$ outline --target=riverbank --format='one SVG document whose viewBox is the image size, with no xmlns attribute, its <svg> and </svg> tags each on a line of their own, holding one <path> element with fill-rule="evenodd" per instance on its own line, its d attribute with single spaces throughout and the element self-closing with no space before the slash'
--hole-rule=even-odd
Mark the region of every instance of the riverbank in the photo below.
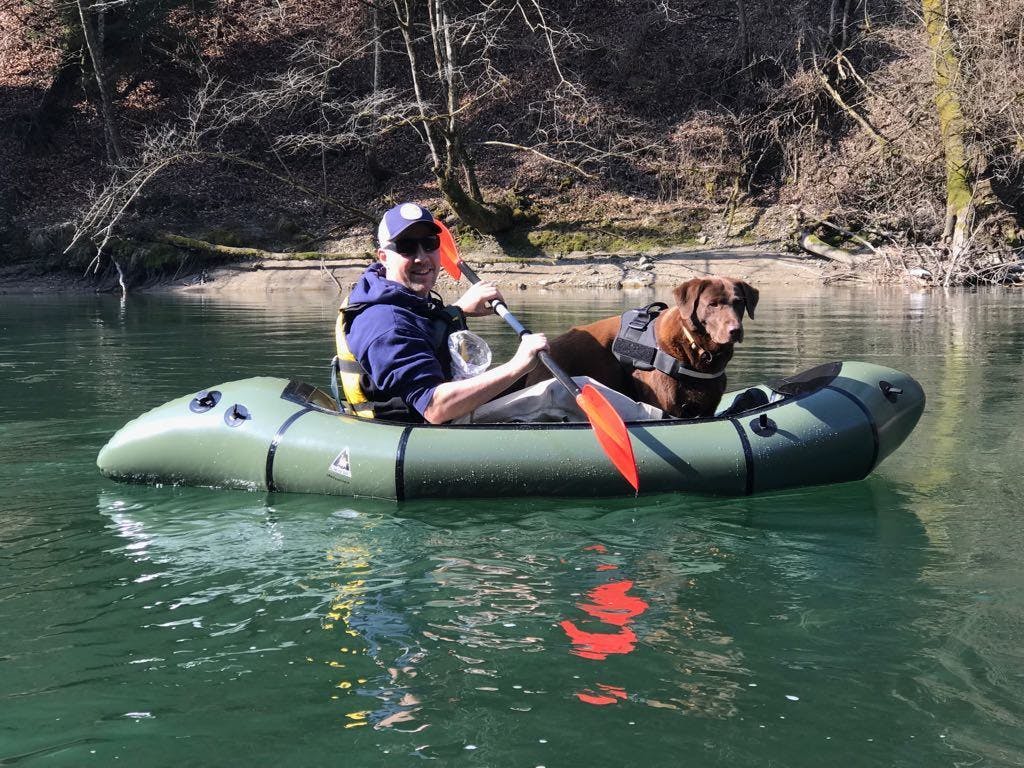
<svg viewBox="0 0 1024 768">
<path fill-rule="evenodd" d="M 513 259 L 486 249 L 468 252 L 463 256 L 484 278 L 496 281 L 503 290 L 578 290 L 582 289 L 625 290 L 669 288 L 694 277 L 726 275 L 746 280 L 755 285 L 820 285 L 838 275 L 834 264 L 809 255 L 778 252 L 750 246 L 695 250 L 667 249 L 661 251 L 614 253 L 572 253 L 551 258 Z M 266 259 L 223 264 L 176 277 L 160 279 L 131 289 L 137 293 L 268 293 L 302 291 L 331 291 L 347 293 L 369 262 L 367 254 L 332 259 L 301 261 Z M 37 274 L 23 265 L 0 270 L 0 293 L 71 293 L 120 291 L 115 274 L 88 276 L 65 272 Z M 448 276 L 443 276 L 440 285 L 443 291 Z"/>
</svg>

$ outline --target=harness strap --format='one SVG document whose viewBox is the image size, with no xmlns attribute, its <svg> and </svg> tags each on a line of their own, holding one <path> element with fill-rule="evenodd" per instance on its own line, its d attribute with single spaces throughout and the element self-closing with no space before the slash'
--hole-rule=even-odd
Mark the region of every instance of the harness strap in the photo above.
<svg viewBox="0 0 1024 768">
<path fill-rule="evenodd" d="M 340 396 L 338 377 L 340 366 L 339 356 L 335 355 L 331 360 L 330 383 L 331 391 L 336 403 L 338 404 L 339 409 L 342 409 L 342 400 Z"/>
<path fill-rule="evenodd" d="M 703 379 L 714 379 L 722 376 L 725 371 L 720 371 L 716 373 L 706 373 L 694 370 L 687 367 L 679 360 L 671 356 L 657 348 L 653 365 L 654 368 L 676 379 L 690 378 Z"/>
<path fill-rule="evenodd" d="M 694 370 L 686 363 L 666 353 L 658 346 L 654 326 L 656 319 L 668 306 L 664 303 L 656 302 L 644 307 L 630 310 L 623 314 L 620 321 L 620 328 L 612 346 L 612 351 L 623 366 L 640 370 L 657 370 L 678 380 L 689 378 L 700 379 L 713 379 L 722 376 L 724 372 L 706 373 Z M 696 351 L 702 360 L 710 360 L 710 355 L 698 345 L 684 325 L 683 330 L 692 349 Z"/>
<path fill-rule="evenodd" d="M 340 412 L 347 414 L 356 413 L 357 409 L 347 402 L 343 393 L 340 387 L 340 378 L 339 374 L 346 370 L 348 366 L 347 361 L 341 361 L 337 355 L 332 358 L 330 366 L 330 383 L 331 391 Z"/>
<path fill-rule="evenodd" d="M 341 359 L 336 356 L 334 360 L 337 373 L 342 374 L 351 374 L 360 375 L 366 372 L 359 362 L 355 359 L 349 360 L 345 360 Z"/>
</svg>

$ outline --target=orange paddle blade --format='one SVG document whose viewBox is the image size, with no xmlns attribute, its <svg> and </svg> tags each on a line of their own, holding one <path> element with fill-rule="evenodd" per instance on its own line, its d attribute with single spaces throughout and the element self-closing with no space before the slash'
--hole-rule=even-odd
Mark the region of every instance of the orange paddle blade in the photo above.
<svg viewBox="0 0 1024 768">
<path fill-rule="evenodd" d="M 638 492 L 639 486 L 638 472 L 629 434 L 621 417 L 599 390 L 587 383 L 576 397 L 576 402 L 587 416 L 605 453 L 630 485 Z"/>
<path fill-rule="evenodd" d="M 440 253 L 442 266 L 449 275 L 456 281 L 460 280 L 462 275 L 459 258 L 456 245 L 453 237 L 448 229 L 440 220 L 435 218 L 434 222 L 440 229 L 439 235 L 440 239 Z"/>
</svg>

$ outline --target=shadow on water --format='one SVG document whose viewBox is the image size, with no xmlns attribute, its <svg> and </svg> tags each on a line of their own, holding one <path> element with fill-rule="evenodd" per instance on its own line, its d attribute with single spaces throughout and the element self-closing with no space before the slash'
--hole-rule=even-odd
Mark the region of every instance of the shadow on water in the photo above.
<svg viewBox="0 0 1024 768">
<path fill-rule="evenodd" d="M 794 535 L 805 541 L 837 539 L 872 542 L 874 547 L 899 549 L 903 568 L 919 573 L 930 546 L 923 524 L 914 512 L 915 494 L 910 487 L 875 476 L 862 481 L 832 486 L 783 491 L 742 498 L 668 494 L 629 499 L 614 498 L 573 500 L 537 498 L 409 501 L 401 504 L 378 500 L 125 485 L 102 491 L 96 505 L 117 535 L 140 542 L 126 548 L 129 553 L 146 554 L 156 542 L 163 547 L 162 557 L 185 564 L 191 556 L 208 558 L 207 567 L 252 563 L 259 554 L 284 549 L 283 530 L 288 530 L 288 547 L 301 551 L 329 544 L 333 536 L 365 533 L 387 544 L 386 532 L 395 534 L 394 546 L 409 544 L 405 537 L 421 537 L 428 542 L 439 531 L 473 535 L 496 530 L 518 535 L 534 530 L 586 538 L 655 537 L 672 530 L 698 531 L 711 536 L 751 538 Z M 530 547 L 529 540 L 510 540 L 510 546 Z"/>
</svg>

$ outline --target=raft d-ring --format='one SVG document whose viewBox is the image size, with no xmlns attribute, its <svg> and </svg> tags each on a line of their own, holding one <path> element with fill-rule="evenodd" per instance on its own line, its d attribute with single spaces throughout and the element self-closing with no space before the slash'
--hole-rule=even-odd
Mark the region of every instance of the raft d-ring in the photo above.
<svg viewBox="0 0 1024 768">
<path fill-rule="evenodd" d="M 238 404 L 233 404 L 225 413 L 224 420 L 228 427 L 236 427 L 253 417 L 250 412 L 244 405 Z"/>
<path fill-rule="evenodd" d="M 203 390 L 196 395 L 189 403 L 189 409 L 194 413 L 203 413 L 215 407 L 221 398 L 221 392 L 217 390 Z"/>
</svg>

